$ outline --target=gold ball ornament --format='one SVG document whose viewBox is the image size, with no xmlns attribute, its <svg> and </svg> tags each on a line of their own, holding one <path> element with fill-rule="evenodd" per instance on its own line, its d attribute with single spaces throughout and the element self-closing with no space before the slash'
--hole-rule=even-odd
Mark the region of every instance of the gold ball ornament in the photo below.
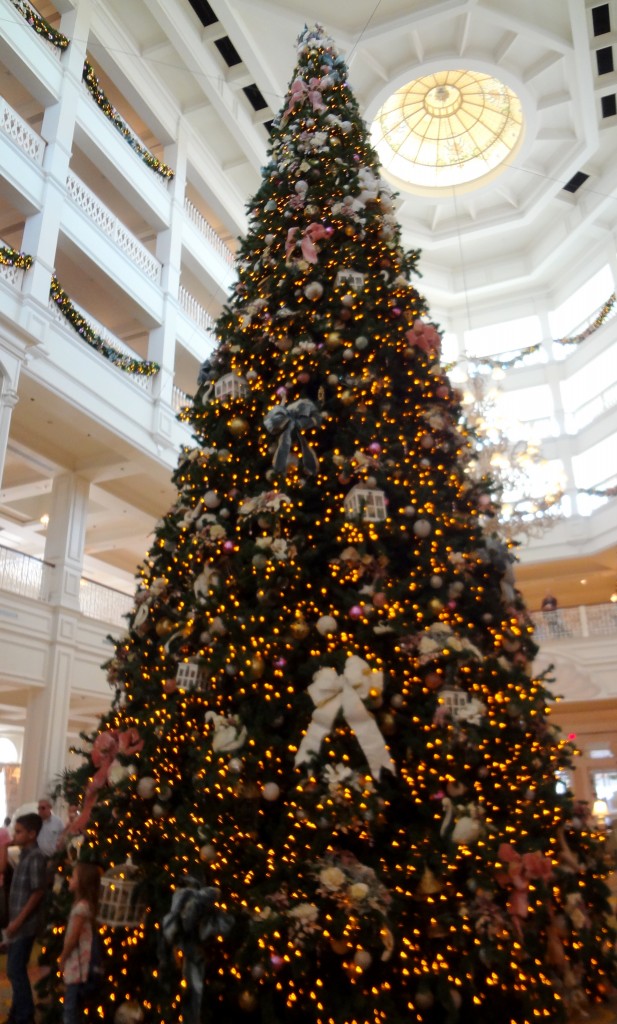
<svg viewBox="0 0 617 1024">
<path fill-rule="evenodd" d="M 381 730 L 384 735 L 391 736 L 396 732 L 396 719 L 391 713 L 385 712 L 381 717 Z"/>
<path fill-rule="evenodd" d="M 339 332 L 333 331 L 328 334 L 326 338 L 326 348 L 330 351 L 334 351 L 341 347 L 343 341 Z"/>
<path fill-rule="evenodd" d="M 170 634 L 174 629 L 176 624 L 170 618 L 162 618 L 157 623 L 155 627 L 155 631 L 158 637 L 161 638 Z"/>
<path fill-rule="evenodd" d="M 435 612 L 439 612 L 443 609 L 444 605 L 442 601 L 436 598 L 430 599 L 429 605 L 430 609 Z"/>
<path fill-rule="evenodd" d="M 141 1024 L 144 1020 L 144 1012 L 140 1005 L 136 1002 L 132 1000 L 122 1003 L 118 1008 L 114 1016 L 114 1024 Z"/>
<path fill-rule="evenodd" d="M 241 437 L 248 431 L 249 425 L 247 421 L 240 417 L 234 417 L 228 421 L 227 427 L 234 437 Z"/>
<path fill-rule="evenodd" d="M 350 947 L 348 941 L 344 939 L 335 938 L 331 938 L 330 945 L 334 953 L 343 956 L 348 952 Z"/>
<path fill-rule="evenodd" d="M 305 620 L 301 619 L 291 624 L 290 631 L 294 639 L 300 640 L 306 638 L 310 631 L 310 627 Z"/>
<path fill-rule="evenodd" d="M 252 657 L 250 664 L 250 674 L 252 679 L 260 679 L 263 675 L 266 667 L 266 663 L 259 655 Z"/>
<path fill-rule="evenodd" d="M 252 992 L 246 990 L 241 992 L 238 998 L 239 1007 L 245 1012 L 250 1013 L 254 1011 L 257 1005 L 257 1000 L 256 995 Z"/>
</svg>

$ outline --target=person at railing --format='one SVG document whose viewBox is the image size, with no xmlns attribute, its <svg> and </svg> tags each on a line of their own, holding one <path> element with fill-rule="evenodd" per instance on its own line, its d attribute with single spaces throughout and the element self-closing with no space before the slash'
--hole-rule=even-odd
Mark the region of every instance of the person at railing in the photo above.
<svg viewBox="0 0 617 1024">
<path fill-rule="evenodd" d="M 555 635 L 563 635 L 565 631 L 558 609 L 558 599 L 548 591 L 542 601 L 541 609 L 545 616 L 548 626 L 550 632 Z"/>
</svg>

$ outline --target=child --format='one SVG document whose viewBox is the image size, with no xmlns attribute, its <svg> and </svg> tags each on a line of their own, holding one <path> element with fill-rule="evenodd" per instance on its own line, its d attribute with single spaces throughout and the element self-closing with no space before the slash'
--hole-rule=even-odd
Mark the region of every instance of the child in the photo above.
<svg viewBox="0 0 617 1024">
<path fill-rule="evenodd" d="M 9 1017 L 12 1024 L 31 1024 L 34 1020 L 34 1003 L 28 973 L 28 964 L 36 936 L 42 925 L 43 900 L 46 888 L 46 860 L 36 841 L 42 825 L 42 818 L 36 812 L 19 815 L 15 823 L 13 841 L 20 849 L 20 856 L 14 871 L 9 898 L 9 921 L 5 931 L 5 938 L 8 944 L 7 957 L 7 976 L 12 988 L 12 1001 Z"/>
<path fill-rule="evenodd" d="M 69 890 L 73 895 L 73 904 L 69 916 L 64 941 L 63 950 L 59 961 L 65 984 L 65 990 L 63 1024 L 79 1024 L 83 1019 L 83 1003 L 89 971 L 100 886 L 100 870 L 97 865 L 79 861 L 75 866 L 69 881 Z"/>
</svg>

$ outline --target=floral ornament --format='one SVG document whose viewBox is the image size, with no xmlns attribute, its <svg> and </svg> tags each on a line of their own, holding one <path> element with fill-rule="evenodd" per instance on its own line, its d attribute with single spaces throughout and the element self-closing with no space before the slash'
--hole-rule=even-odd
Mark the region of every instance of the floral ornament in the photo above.
<svg viewBox="0 0 617 1024">
<path fill-rule="evenodd" d="M 374 934 L 374 926 L 370 928 L 371 918 L 374 923 L 376 918 L 380 928 L 380 937 L 383 947 L 381 958 L 383 962 L 389 959 L 394 947 L 392 931 L 389 927 L 389 914 L 392 902 L 392 897 L 373 869 L 363 864 L 350 851 L 339 851 L 317 861 L 310 866 L 310 870 L 317 884 L 317 895 L 327 902 L 331 902 L 347 916 L 350 925 L 362 932 L 365 925 Z M 369 945 L 368 935 L 365 943 Z"/>
<path fill-rule="evenodd" d="M 528 894 L 531 881 L 538 880 L 545 882 L 552 877 L 552 865 L 550 859 L 538 851 L 525 852 L 521 856 L 511 844 L 502 843 L 498 850 L 498 858 L 502 865 L 506 865 L 506 870 L 498 872 L 497 877 L 498 883 L 504 887 L 512 887 L 508 903 L 508 909 L 518 936 L 522 934 L 521 922 L 529 915 Z"/>
<path fill-rule="evenodd" d="M 426 664 L 437 657 L 452 655 L 462 655 L 481 661 L 483 656 L 480 650 L 470 641 L 466 637 L 454 632 L 447 623 L 437 622 L 430 625 L 421 637 L 418 643 L 418 648 L 420 664 Z"/>
<path fill-rule="evenodd" d="M 308 761 L 318 752 L 324 738 L 331 732 L 338 715 L 342 714 L 348 724 L 355 734 L 368 762 L 370 773 L 374 778 L 378 778 L 383 768 L 395 773 L 396 769 L 382 735 L 374 718 L 363 703 L 371 693 L 380 693 L 383 689 L 383 672 L 373 669 L 359 656 L 354 655 L 347 658 L 342 676 L 334 668 L 326 667 L 318 670 L 307 690 L 315 706 L 312 719 L 299 747 L 295 760 L 296 767 Z"/>
<path fill-rule="evenodd" d="M 248 733 L 246 728 L 236 716 L 225 717 L 209 710 L 205 716 L 205 721 L 213 724 L 212 750 L 217 753 L 228 753 L 240 749 L 246 741 Z"/>
<path fill-rule="evenodd" d="M 268 491 L 243 501 L 239 509 L 239 515 L 247 517 L 267 513 L 277 513 L 283 504 L 291 504 L 291 499 L 288 495 L 274 491 Z"/>
<path fill-rule="evenodd" d="M 317 475 L 319 468 L 317 456 L 304 437 L 303 431 L 319 424 L 321 418 L 318 408 L 308 399 L 300 399 L 288 406 L 278 405 L 269 410 L 264 419 L 264 426 L 269 433 L 281 435 L 273 459 L 273 466 L 276 472 L 284 473 L 288 465 L 293 437 L 298 438 L 305 471 L 310 475 Z"/>
<path fill-rule="evenodd" d="M 286 561 L 293 552 L 293 544 L 290 549 L 287 539 L 283 538 L 276 538 L 269 536 L 257 538 L 255 542 L 256 546 L 262 551 L 270 553 L 275 560 L 280 561 Z"/>
</svg>

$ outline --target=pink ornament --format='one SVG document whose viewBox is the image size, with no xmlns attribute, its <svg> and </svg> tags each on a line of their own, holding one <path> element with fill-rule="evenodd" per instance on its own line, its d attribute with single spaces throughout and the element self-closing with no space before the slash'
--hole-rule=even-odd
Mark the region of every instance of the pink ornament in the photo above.
<svg viewBox="0 0 617 1024">
<path fill-rule="evenodd" d="M 401 311 L 400 307 L 396 306 L 390 308 L 390 315 L 394 318 L 396 318 L 400 316 L 402 311 Z"/>
<path fill-rule="evenodd" d="M 306 372 L 300 372 L 297 379 L 299 383 L 303 384 L 307 384 L 310 380 L 310 374 Z"/>
<path fill-rule="evenodd" d="M 165 693 L 170 694 L 176 691 L 178 684 L 176 678 L 169 678 L 165 680 L 163 687 Z"/>
<path fill-rule="evenodd" d="M 283 386 L 280 387 L 276 389 L 276 393 L 279 398 L 285 398 L 287 394 L 287 389 Z"/>
<path fill-rule="evenodd" d="M 376 455 L 380 453 L 382 449 L 380 442 L 372 442 L 368 447 L 368 451 L 372 454 Z"/>
<path fill-rule="evenodd" d="M 447 605 L 450 610 L 455 610 L 457 607 L 457 602 L 453 600 L 450 600 Z"/>
<path fill-rule="evenodd" d="M 359 162 L 360 158 L 359 154 L 355 153 L 354 152 L 353 157 L 354 162 Z"/>
<path fill-rule="evenodd" d="M 224 542 L 223 546 L 223 550 L 228 553 L 230 553 L 234 551 L 234 545 L 233 541 L 229 540 L 228 540 Z"/>
<path fill-rule="evenodd" d="M 282 957 L 276 954 L 272 954 L 270 959 L 273 969 L 278 971 L 282 967 L 284 962 Z"/>
<path fill-rule="evenodd" d="M 446 399 L 449 394 L 449 388 L 445 385 L 440 385 L 436 391 L 437 396 L 442 399 Z"/>
<path fill-rule="evenodd" d="M 372 602 L 375 607 L 380 608 L 384 607 L 386 603 L 386 596 L 384 592 L 378 592 L 373 595 Z"/>
<path fill-rule="evenodd" d="M 363 611 L 362 607 L 358 605 L 355 605 L 350 608 L 349 613 L 350 618 L 354 619 L 358 619 L 362 617 Z"/>
<path fill-rule="evenodd" d="M 331 237 L 334 233 L 334 228 L 331 226 L 327 226 L 325 229 L 325 233 L 327 237 Z"/>
<path fill-rule="evenodd" d="M 276 659 L 274 663 L 274 666 L 279 669 L 286 667 L 287 663 L 286 659 L 283 657 L 279 657 L 281 658 Z"/>
</svg>

